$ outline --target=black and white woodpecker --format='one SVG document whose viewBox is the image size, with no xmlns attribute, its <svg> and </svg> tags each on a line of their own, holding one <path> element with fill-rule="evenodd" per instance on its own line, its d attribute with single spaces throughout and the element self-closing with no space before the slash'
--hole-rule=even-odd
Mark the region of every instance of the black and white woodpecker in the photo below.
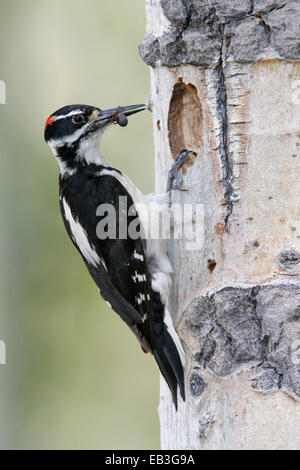
<svg viewBox="0 0 300 470">
<path fill-rule="evenodd" d="M 131 238 L 128 231 L 125 237 L 99 238 L 96 229 L 100 219 L 97 210 L 102 204 L 112 204 L 116 212 L 116 223 L 121 220 L 120 196 L 126 197 L 127 208 L 134 207 L 139 203 L 148 204 L 168 201 L 168 194 L 144 196 L 134 185 L 125 174 L 111 166 L 103 156 L 99 148 L 103 131 L 113 122 L 123 126 L 127 125 L 127 117 L 145 109 L 145 105 L 137 105 L 115 108 L 103 111 L 96 107 L 85 105 L 70 105 L 62 108 L 55 112 L 47 119 L 45 129 L 45 138 L 59 164 L 59 195 L 61 212 L 65 227 L 73 243 L 81 255 L 102 296 L 116 313 L 122 318 L 137 337 L 144 352 L 152 353 L 161 372 L 171 391 L 174 404 L 177 410 L 177 386 L 184 401 L 185 399 L 184 374 L 183 370 L 184 350 L 174 328 L 166 305 L 170 286 L 172 269 L 162 241 L 138 237 Z M 182 151 L 170 175 L 168 189 L 179 189 L 180 177 L 176 172 L 187 152 Z M 143 217 L 137 210 L 135 214 L 127 217 L 127 228 L 132 219 L 138 217 L 139 224 L 143 227 Z"/>
</svg>

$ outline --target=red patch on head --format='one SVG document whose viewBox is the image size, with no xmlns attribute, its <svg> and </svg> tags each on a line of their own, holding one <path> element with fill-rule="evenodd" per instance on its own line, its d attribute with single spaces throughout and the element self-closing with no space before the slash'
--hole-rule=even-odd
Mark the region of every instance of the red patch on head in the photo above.
<svg viewBox="0 0 300 470">
<path fill-rule="evenodd" d="M 49 116 L 47 120 L 45 125 L 45 129 L 46 129 L 48 125 L 54 122 L 54 118 L 51 116 Z"/>
</svg>

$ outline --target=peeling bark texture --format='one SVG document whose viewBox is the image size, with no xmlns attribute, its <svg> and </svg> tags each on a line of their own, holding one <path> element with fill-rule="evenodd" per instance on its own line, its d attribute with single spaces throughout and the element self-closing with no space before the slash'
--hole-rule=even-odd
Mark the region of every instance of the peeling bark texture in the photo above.
<svg viewBox="0 0 300 470">
<path fill-rule="evenodd" d="M 180 402 L 178 413 L 174 410 L 169 392 L 163 380 L 161 384 L 160 418 L 162 447 L 166 449 L 300 449 L 300 443 L 300 127 L 300 1 L 258 0 L 146 0 L 147 18 L 147 33 L 140 45 L 140 54 L 150 67 L 152 91 L 148 102 L 153 113 L 156 172 L 156 192 L 162 192 L 166 186 L 168 172 L 177 153 L 184 147 L 194 151 L 193 156 L 182 167 L 184 192 L 172 191 L 172 203 L 204 206 L 203 245 L 195 250 L 186 249 L 185 240 L 178 239 L 169 241 L 169 253 L 174 269 L 169 308 L 187 354 L 186 377 L 186 403 Z"/>
<path fill-rule="evenodd" d="M 300 364 L 295 364 L 294 351 L 291 347 L 293 343 L 297 346 L 297 341 L 300 337 L 300 286 L 296 284 L 285 283 L 249 286 L 230 286 L 202 296 L 197 297 L 183 314 L 182 321 L 179 327 L 180 335 L 186 339 L 186 343 L 201 371 L 208 367 L 217 376 L 226 376 L 233 373 L 241 366 L 255 360 L 256 366 L 251 379 L 253 383 L 249 383 L 254 389 L 267 393 L 280 389 L 284 390 L 296 399 L 300 400 Z"/>
<path fill-rule="evenodd" d="M 233 0 L 229 1 L 219 0 L 161 0 L 161 6 L 164 16 L 169 22 L 167 31 L 161 31 L 161 34 L 154 35 L 150 32 L 146 35 L 140 46 L 140 52 L 145 62 L 152 66 L 158 63 L 171 67 L 182 64 L 189 64 L 199 66 L 215 65 L 218 61 L 223 48 L 224 60 L 229 60 L 241 63 L 251 63 L 265 58 L 274 59 L 278 58 L 298 60 L 300 55 L 300 36 L 299 32 L 300 14 L 300 7 L 299 0 Z"/>
</svg>

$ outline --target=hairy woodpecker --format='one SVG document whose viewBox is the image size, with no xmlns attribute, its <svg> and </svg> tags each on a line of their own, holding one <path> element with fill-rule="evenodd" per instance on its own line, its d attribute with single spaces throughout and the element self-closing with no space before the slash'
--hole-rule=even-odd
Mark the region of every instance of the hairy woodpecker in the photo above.
<svg viewBox="0 0 300 470">
<path fill-rule="evenodd" d="M 96 107 L 85 105 L 70 105 L 62 108 L 55 112 L 47 119 L 45 129 L 45 139 L 57 160 L 60 168 L 59 183 L 60 208 L 65 227 L 73 243 L 81 255 L 102 296 L 127 324 L 138 339 L 144 352 L 151 352 L 171 391 L 174 404 L 177 410 L 177 386 L 184 401 L 185 397 L 183 364 L 184 352 L 166 307 L 171 279 L 172 269 L 163 244 L 160 240 L 146 239 L 142 237 L 131 237 L 126 229 L 126 236 L 106 237 L 98 238 L 96 228 L 100 219 L 97 210 L 102 204 L 110 204 L 114 207 L 118 225 L 122 219 L 120 204 L 120 197 L 126 197 L 128 211 L 140 203 L 167 202 L 167 194 L 144 196 L 134 185 L 125 174 L 111 166 L 104 157 L 99 148 L 102 134 L 112 121 L 124 127 L 127 123 L 127 117 L 145 109 L 145 105 L 137 105 L 115 108 L 103 111 Z M 131 220 L 138 218 L 138 223 L 143 226 L 142 214 L 136 211 L 135 215 L 127 216 L 127 230 Z M 175 163 L 175 171 L 169 175 L 176 182 L 174 189 L 178 189 Z M 173 188 L 169 181 L 168 189 Z"/>
</svg>

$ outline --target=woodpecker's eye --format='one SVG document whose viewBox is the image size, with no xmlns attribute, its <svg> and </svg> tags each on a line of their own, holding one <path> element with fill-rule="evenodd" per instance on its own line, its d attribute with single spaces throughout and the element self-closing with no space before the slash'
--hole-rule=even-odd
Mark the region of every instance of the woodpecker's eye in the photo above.
<svg viewBox="0 0 300 470">
<path fill-rule="evenodd" d="M 72 116 L 72 122 L 77 125 L 80 125 L 85 123 L 86 121 L 86 119 L 84 115 L 82 114 L 79 114 Z"/>
</svg>

